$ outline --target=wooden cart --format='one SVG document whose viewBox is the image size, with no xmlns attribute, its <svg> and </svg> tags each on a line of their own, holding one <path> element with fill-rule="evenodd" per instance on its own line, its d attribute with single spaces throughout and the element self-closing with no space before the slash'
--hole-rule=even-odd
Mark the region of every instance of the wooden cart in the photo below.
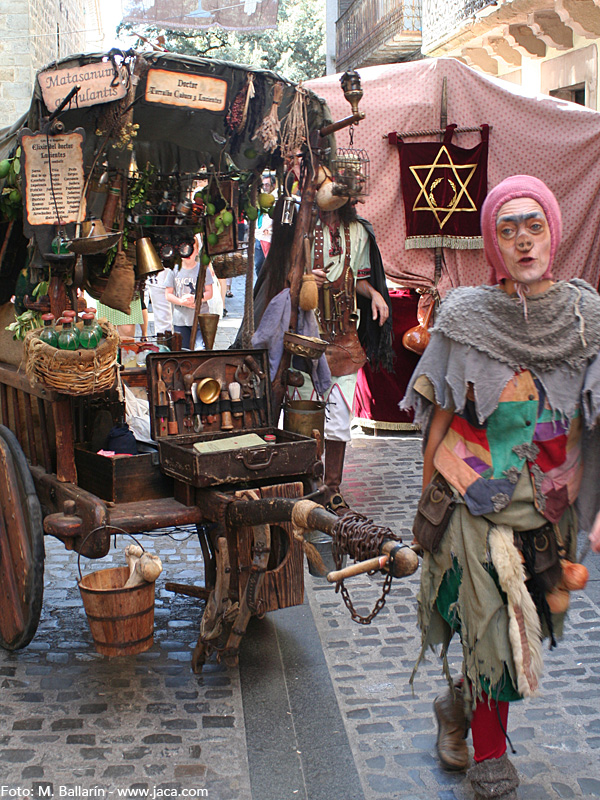
<svg viewBox="0 0 600 800">
<path fill-rule="evenodd" d="M 51 535 L 88 558 L 101 558 L 109 552 L 111 533 L 117 530 L 133 534 L 172 526 L 195 525 L 203 552 L 206 584 L 203 588 L 167 584 L 170 589 L 209 600 L 202 627 L 205 640 L 196 650 L 194 666 L 201 666 L 204 650 L 225 650 L 234 657 L 250 615 L 303 602 L 303 548 L 293 538 L 289 522 L 291 505 L 270 531 L 263 524 L 254 532 L 238 509 L 235 526 L 227 516 L 227 507 L 237 498 L 236 508 L 258 498 L 279 497 L 297 498 L 313 487 L 321 469 L 315 440 L 281 431 L 270 453 L 264 447 L 235 452 L 230 459 L 242 467 L 235 476 L 225 460 L 215 474 L 214 465 L 186 480 L 187 465 L 193 457 L 168 460 L 174 449 L 191 450 L 191 441 L 202 437 L 186 434 L 157 438 L 162 452 L 163 470 L 156 449 L 125 458 L 97 456 L 87 441 L 95 407 L 114 404 L 111 394 L 80 400 L 56 393 L 30 381 L 17 368 L 0 363 L 0 645 L 12 651 L 26 646 L 36 633 L 42 604 L 44 560 L 43 535 Z M 183 353 L 149 358 L 150 398 L 155 390 L 156 365 L 168 360 L 191 361 L 195 369 L 207 354 Z M 240 605 L 247 609 L 245 622 L 236 624 L 235 642 L 216 641 L 226 619 L 233 620 Z M 248 350 L 209 354 L 213 363 L 226 362 L 235 371 L 250 354 Z M 245 423 L 255 413 L 247 410 L 237 426 L 241 431 L 254 427 L 262 434 L 274 428 Z M 216 421 L 203 438 L 219 437 L 220 410 L 216 408 Z M 264 367 L 267 352 L 255 350 L 254 355 Z M 270 398 L 263 404 L 270 421 Z M 188 401 L 177 403 L 177 416 Z"/>
<path fill-rule="evenodd" d="M 198 670 L 210 652 L 234 661 L 250 616 L 303 602 L 303 549 L 291 525 L 300 498 L 314 488 L 322 470 L 316 439 L 292 436 L 275 428 L 291 353 L 285 352 L 271 388 L 268 378 L 260 377 L 253 402 L 238 415 L 225 404 L 207 414 L 204 438 L 219 437 L 227 413 L 239 420 L 230 427 L 276 438 L 274 443 L 236 453 L 233 459 L 201 459 L 194 451 L 195 438 L 182 419 L 202 415 L 202 408 L 182 412 L 190 401 L 185 381 L 169 427 L 169 409 L 157 393 L 160 358 L 149 357 L 148 381 L 152 426 L 160 450 L 123 458 L 104 458 L 91 443 L 95 409 L 115 403 L 114 391 L 74 398 L 30 382 L 20 369 L 0 362 L 0 645 L 12 651 L 27 646 L 37 630 L 42 603 L 44 559 L 43 535 L 52 535 L 87 558 L 101 558 L 109 552 L 111 532 L 141 533 L 171 526 L 196 525 L 204 559 L 205 587 L 166 584 L 168 589 L 207 600 L 193 663 Z M 253 136 L 277 104 L 283 117 L 298 100 L 308 127 L 304 133 L 302 185 L 288 275 L 291 299 L 290 329 L 295 332 L 305 255 L 305 237 L 311 229 L 319 160 L 327 160 L 333 132 L 359 122 L 364 115 L 356 109 L 362 92 L 353 82 L 346 95 L 352 104 L 353 115 L 332 124 L 325 104 L 309 92 L 299 90 L 275 74 L 204 59 L 186 58 L 172 54 L 122 54 L 118 70 L 114 54 L 110 57 L 121 98 L 98 119 L 99 108 L 71 101 L 79 89 L 75 86 L 50 115 L 57 98 L 34 97 L 27 124 L 46 139 L 68 129 L 75 132 L 88 176 L 82 198 L 102 154 L 121 182 L 111 192 L 125 186 L 134 144 L 138 161 L 153 152 L 162 177 L 195 176 L 202 165 L 223 163 L 224 142 L 229 142 L 237 164 L 250 177 L 250 201 L 255 208 L 262 170 L 281 158 L 270 151 L 256 150 Z M 60 314 L 65 307 L 65 285 L 56 275 L 69 255 L 49 255 L 54 227 L 29 212 L 25 234 L 37 241 L 38 269 L 55 260 L 48 292 L 51 310 Z M 266 352 L 229 351 L 211 354 L 219 367 L 219 387 L 225 386 L 254 357 L 260 373 L 269 373 Z M 184 78 L 205 81 L 207 96 L 194 108 L 181 104 L 161 82 L 175 85 L 184 72 Z M 340 520 L 315 503 L 304 506 L 303 526 L 331 532 Z M 251 126 L 234 114 L 254 82 L 256 102 Z M 100 60 L 97 56 L 79 56 L 52 66 L 69 74 Z M 252 292 L 254 225 L 250 222 L 246 289 Z M 17 143 L 12 132 L 2 144 L 8 154 L 15 152 Z M 191 357 L 210 360 L 211 355 L 175 353 L 176 364 Z M 81 207 L 78 212 L 68 235 L 78 239 Z M 250 340 L 250 324 L 244 326 L 244 345 Z M 6 253 L 11 221 L 1 256 Z M 73 266 L 72 285 L 79 280 Z M 9 277 L 16 279 L 16 262 Z"/>
</svg>

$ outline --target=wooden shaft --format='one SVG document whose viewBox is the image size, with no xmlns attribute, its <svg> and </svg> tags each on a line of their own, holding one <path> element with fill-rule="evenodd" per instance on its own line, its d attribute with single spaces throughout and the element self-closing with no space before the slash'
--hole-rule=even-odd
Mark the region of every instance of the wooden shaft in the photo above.
<svg viewBox="0 0 600 800">
<path fill-rule="evenodd" d="M 203 300 L 204 286 L 206 277 L 207 265 L 203 264 L 201 260 L 196 286 L 195 307 L 194 317 L 190 337 L 190 349 L 191 351 L 195 350 L 195 344 L 198 326 L 198 316 L 199 316 Z"/>
<path fill-rule="evenodd" d="M 56 437 L 57 479 L 62 482 L 77 483 L 77 473 L 75 464 L 74 453 L 73 421 L 72 417 L 71 398 L 65 396 L 58 400 L 53 402 L 52 407 Z"/>
<path fill-rule="evenodd" d="M 333 583 L 337 582 L 349 577 L 371 571 L 381 569 L 388 564 L 388 556 L 385 555 L 354 563 L 343 569 L 331 572 L 327 574 L 327 578 L 328 582 Z"/>
<path fill-rule="evenodd" d="M 28 393 L 24 393 L 25 419 L 26 425 L 30 459 L 32 465 L 36 466 L 38 462 L 37 458 L 36 439 L 35 435 L 31 401 L 31 397 Z"/>
<path fill-rule="evenodd" d="M 320 129 L 319 134 L 323 138 L 353 124 L 358 124 L 365 116 L 365 112 L 357 112 L 357 113 L 325 126 Z"/>
<path fill-rule="evenodd" d="M 202 586 L 189 585 L 172 582 L 166 582 L 164 587 L 166 591 L 207 600 L 212 590 L 209 588 Z"/>
<path fill-rule="evenodd" d="M 0 403 L 2 419 L 2 424 L 7 427 L 10 428 L 8 413 L 8 399 L 7 388 L 6 384 L 2 382 L 0 385 Z"/>
<path fill-rule="evenodd" d="M 53 471 L 52 466 L 52 461 L 47 424 L 47 420 L 45 402 L 42 398 L 37 398 L 40 427 L 41 443 L 44 468 L 47 473 L 51 473 Z"/>
<path fill-rule="evenodd" d="M 24 446 L 21 414 L 19 400 L 19 394 L 17 389 L 11 387 L 12 404 L 14 424 L 14 432 L 22 449 L 25 449 Z"/>
<path fill-rule="evenodd" d="M 288 281 L 290 285 L 291 312 L 290 319 L 290 329 L 295 332 L 297 327 L 299 297 L 304 269 L 304 240 L 305 234 L 309 234 L 313 223 L 313 205 L 316 193 L 316 173 L 310 164 L 312 171 L 307 175 L 305 183 L 295 229 L 290 258 L 290 268 L 288 274 Z M 285 349 L 272 385 L 274 419 L 278 419 L 285 391 L 285 384 L 283 380 L 283 373 L 289 368 L 291 361 L 291 354 Z"/>
<path fill-rule="evenodd" d="M 250 502 L 241 500 L 232 502 L 227 505 L 226 516 L 228 527 L 245 527 L 268 523 L 287 522 L 291 521 L 292 510 L 297 500 L 288 498 L 264 498 Z M 307 516 L 308 525 L 315 530 L 319 530 L 331 535 L 340 518 L 323 507 L 315 503 Z M 412 547 L 402 546 L 395 552 L 393 571 L 395 576 L 403 576 L 413 574 L 418 567 L 418 555 Z M 381 554 L 386 556 L 386 560 L 393 549 L 400 543 L 396 540 L 385 540 L 381 547 Z"/>
</svg>

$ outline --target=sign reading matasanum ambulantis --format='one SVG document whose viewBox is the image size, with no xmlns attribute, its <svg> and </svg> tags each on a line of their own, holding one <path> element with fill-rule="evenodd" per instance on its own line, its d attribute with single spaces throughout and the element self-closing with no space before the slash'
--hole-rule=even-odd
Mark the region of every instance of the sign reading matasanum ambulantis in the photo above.
<svg viewBox="0 0 600 800">
<path fill-rule="evenodd" d="M 43 98 L 47 108 L 51 111 L 55 110 L 74 87 L 79 86 L 80 90 L 70 102 L 70 107 L 85 107 L 114 101 L 125 97 L 127 90 L 126 82 L 127 74 L 126 70 L 121 68 L 116 75 L 113 65 L 110 61 L 105 61 L 87 65 L 54 70 L 49 70 L 39 73 L 38 78 Z"/>
<path fill-rule="evenodd" d="M 147 76 L 145 99 L 150 102 L 196 109 L 206 109 L 214 111 L 223 111 L 225 107 L 227 94 L 227 81 L 221 79 L 187 73 L 180 73 L 167 70 L 150 69 Z"/>
</svg>

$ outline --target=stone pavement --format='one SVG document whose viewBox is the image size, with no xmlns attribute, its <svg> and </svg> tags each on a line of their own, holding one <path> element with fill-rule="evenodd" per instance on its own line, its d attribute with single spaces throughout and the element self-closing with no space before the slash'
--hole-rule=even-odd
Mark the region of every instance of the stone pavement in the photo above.
<svg viewBox="0 0 600 800">
<path fill-rule="evenodd" d="M 146 654 L 111 660 L 96 654 L 77 587 L 77 558 L 47 536 L 44 607 L 38 633 L 28 648 L 13 654 L 0 650 L 0 796 L 203 797 L 218 800 L 473 800 L 464 776 L 445 774 L 434 757 L 436 731 L 431 711 L 432 700 L 444 687 L 439 661 L 431 654 L 417 673 L 414 695 L 408 683 L 418 651 L 415 606 L 418 575 L 394 581 L 384 609 L 369 627 L 353 624 L 340 596 L 323 580 L 306 574 L 306 603 L 253 620 L 241 650 L 239 670 L 209 663 L 198 677 L 189 669 L 203 604 L 165 591 L 164 581 L 202 583 L 201 551 L 193 529 L 142 537 L 143 546 L 161 554 L 165 570 L 157 582 L 155 644 Z M 564 640 L 554 652 L 544 651 L 546 669 L 540 698 L 510 706 L 509 733 L 517 753 L 513 759 L 522 779 L 522 799 L 600 798 L 600 558 L 592 553 L 586 562 L 592 577 L 585 592 L 575 594 Z M 421 453 L 418 435 L 365 437 L 358 429 L 348 450 L 344 490 L 355 508 L 408 537 L 419 492 Z M 381 591 L 382 576 L 352 578 L 346 583 L 360 613 L 372 608 Z M 124 542 L 117 541 L 117 549 L 99 563 L 82 560 L 84 570 L 121 565 Z M 453 672 L 460 671 L 460 651 L 454 644 L 449 657 Z M 233 309 L 243 296 L 243 279 L 234 279 Z"/>
</svg>

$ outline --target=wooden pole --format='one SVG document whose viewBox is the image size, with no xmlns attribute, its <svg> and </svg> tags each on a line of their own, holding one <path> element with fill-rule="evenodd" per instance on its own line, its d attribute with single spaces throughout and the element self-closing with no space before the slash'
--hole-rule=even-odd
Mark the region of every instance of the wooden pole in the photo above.
<svg viewBox="0 0 600 800">
<path fill-rule="evenodd" d="M 291 250 L 288 280 L 290 287 L 291 310 L 290 325 L 290 330 L 296 331 L 298 316 L 298 304 L 305 259 L 304 248 L 304 236 L 310 234 L 313 220 L 313 208 L 316 192 L 316 171 L 311 164 L 307 173 L 306 177 Z M 274 415 L 274 419 L 278 419 L 280 407 L 283 401 L 285 390 L 285 385 L 282 380 L 284 371 L 288 369 L 291 359 L 291 355 L 288 351 L 284 350 L 272 387 Z"/>
<path fill-rule="evenodd" d="M 198 318 L 203 300 L 204 287 L 206 276 L 207 266 L 200 261 L 199 271 L 196 285 L 195 310 L 190 339 L 190 350 L 194 350 L 198 326 Z"/>
</svg>

